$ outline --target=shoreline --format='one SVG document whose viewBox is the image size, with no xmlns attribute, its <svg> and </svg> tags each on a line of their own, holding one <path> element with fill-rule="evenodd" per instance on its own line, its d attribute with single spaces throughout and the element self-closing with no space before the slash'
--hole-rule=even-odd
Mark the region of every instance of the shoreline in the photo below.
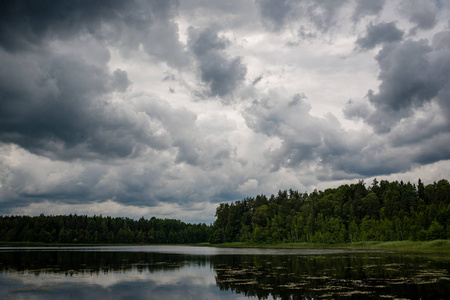
<svg viewBox="0 0 450 300">
<path fill-rule="evenodd" d="M 359 242 L 339 244 L 309 243 L 305 242 L 299 243 L 260 244 L 243 242 L 237 242 L 218 244 L 208 244 L 210 243 L 197 244 L 200 246 L 223 247 L 234 248 L 262 248 L 295 249 L 295 248 L 302 249 L 341 249 L 364 250 L 386 250 L 408 252 L 417 252 L 450 253 L 450 240 L 435 240 L 431 241 L 385 241 L 387 242 L 373 241 Z"/>
<path fill-rule="evenodd" d="M 244 242 L 234 242 L 218 244 L 211 244 L 207 242 L 194 244 L 96 244 L 50 243 L 28 242 L 0 242 L 0 247 L 79 247 L 102 246 L 165 246 L 191 246 L 206 247 L 229 248 L 264 248 L 287 249 L 341 249 L 364 250 L 384 250 L 408 252 L 439 253 L 446 253 L 450 254 L 450 240 L 444 240 L 422 241 L 388 241 L 384 242 L 378 241 L 372 241 L 337 244 L 313 243 L 302 242 L 300 243 L 289 243 L 267 244 Z"/>
</svg>

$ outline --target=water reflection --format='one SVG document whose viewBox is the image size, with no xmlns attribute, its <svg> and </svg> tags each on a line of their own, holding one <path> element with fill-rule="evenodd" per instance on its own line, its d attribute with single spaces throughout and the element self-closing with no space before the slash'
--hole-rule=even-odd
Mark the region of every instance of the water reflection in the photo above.
<svg viewBox="0 0 450 300">
<path fill-rule="evenodd" d="M 450 260 L 446 257 L 432 257 L 424 255 L 402 255 L 393 253 L 373 252 L 324 251 L 240 249 L 210 249 L 191 247 L 90 247 L 82 248 L 0 249 L 0 299 L 46 299 L 53 297 L 60 299 L 79 297 L 90 299 L 97 297 L 116 299 L 134 298 L 157 299 L 234 299 L 238 298 L 287 299 L 386 299 L 392 298 L 423 299 L 445 299 L 450 293 Z"/>
<path fill-rule="evenodd" d="M 56 273 L 41 273 L 37 275 L 25 272 L 14 274 L 4 274 L 1 279 L 3 283 L 8 282 L 7 292 L 0 294 L 0 299 L 20 299 L 32 296 L 38 299 L 48 299 L 52 297 L 59 299 L 64 299 L 76 297 L 83 297 L 80 299 L 92 299 L 96 297 L 111 299 L 206 299 L 215 297 L 216 288 L 214 278 L 209 273 L 209 269 L 194 267 L 188 267 L 175 271 L 158 272 L 154 273 L 142 272 L 132 269 L 125 272 L 109 271 L 100 274 L 78 272 L 70 275 L 63 275 Z M 2 284 L 2 290 L 6 287 Z"/>
<path fill-rule="evenodd" d="M 221 257 L 222 261 L 216 260 L 213 265 L 217 275 L 217 283 L 221 289 L 234 291 L 263 299 L 271 296 L 282 299 L 384 299 L 395 298 L 420 299 L 443 299 L 450 294 L 449 264 L 426 259 L 420 256 L 407 256 L 377 253 L 379 254 L 355 254 L 320 256 L 295 256 L 281 257 L 277 256 L 233 257 Z"/>
</svg>

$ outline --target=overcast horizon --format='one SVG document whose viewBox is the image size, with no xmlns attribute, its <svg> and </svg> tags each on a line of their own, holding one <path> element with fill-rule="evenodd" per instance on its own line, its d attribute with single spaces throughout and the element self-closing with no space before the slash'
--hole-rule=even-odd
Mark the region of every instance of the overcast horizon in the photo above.
<svg viewBox="0 0 450 300">
<path fill-rule="evenodd" d="M 373 179 L 417 182 L 419 178 L 427 184 L 450 176 L 450 2 L 421 0 L 257 0 L 213 1 L 200 0 L 98 1 L 4 1 L 0 16 L 0 214 L 72 214 L 179 219 L 186 222 L 213 222 L 217 204 L 288 189 L 309 192 L 365 180 L 368 187 Z"/>
</svg>

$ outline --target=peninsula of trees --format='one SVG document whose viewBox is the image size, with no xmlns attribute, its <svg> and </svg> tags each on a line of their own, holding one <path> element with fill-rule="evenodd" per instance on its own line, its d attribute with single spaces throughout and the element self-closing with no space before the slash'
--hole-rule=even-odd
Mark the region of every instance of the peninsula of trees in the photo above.
<svg viewBox="0 0 450 300">
<path fill-rule="evenodd" d="M 221 203 L 216 210 L 216 218 L 213 224 L 188 224 L 178 220 L 157 218 L 145 219 L 116 218 L 99 216 L 79 216 L 75 215 L 61 216 L 0 216 L 0 242 L 32 242 L 74 244 L 192 244 L 208 242 L 215 244 L 229 242 L 242 242 L 271 244 L 304 242 L 317 243 L 345 243 L 363 241 L 387 241 L 408 240 L 419 241 L 441 239 L 450 239 L 450 185 L 448 180 L 443 179 L 426 186 L 419 180 L 417 185 L 411 183 L 382 181 L 375 180 L 368 186 L 362 181 L 356 183 L 322 191 L 316 190 L 309 194 L 292 190 L 279 191 L 277 195 L 249 197 L 233 203 Z"/>
</svg>

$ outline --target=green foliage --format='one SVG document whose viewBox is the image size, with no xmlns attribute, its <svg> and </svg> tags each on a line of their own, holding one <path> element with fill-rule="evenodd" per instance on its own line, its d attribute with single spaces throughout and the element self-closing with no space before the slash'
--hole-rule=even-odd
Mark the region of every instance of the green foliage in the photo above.
<svg viewBox="0 0 450 300">
<path fill-rule="evenodd" d="M 97 216 L 90 217 L 73 215 L 65 216 L 47 216 L 41 215 L 37 217 L 21 216 L 0 216 L 0 241 L 9 242 L 30 242 L 53 243 L 104 244 L 182 244 L 187 243 L 191 244 L 205 242 L 210 239 L 210 227 L 205 224 L 187 224 L 178 220 L 168 219 L 158 219 L 154 217 L 149 220 L 142 218 L 137 221 L 129 218 L 116 218 Z"/>
<path fill-rule="evenodd" d="M 109 244 L 119 243 L 124 244 L 168 244 L 199 243 L 208 241 L 213 244 L 240 242 L 262 244 L 291 243 L 319 243 L 336 244 L 372 241 L 423 241 L 450 238 L 450 183 L 444 179 L 425 186 L 420 179 L 417 187 L 411 183 L 379 181 L 375 179 L 368 188 L 362 180 L 356 184 L 342 185 L 337 188 L 320 191 L 316 190 L 309 194 L 291 190 L 279 192 L 267 198 L 264 194 L 231 203 L 221 203 L 216 210 L 216 219 L 212 227 L 205 224 L 189 224 L 173 219 L 142 218 L 137 221 L 129 218 L 116 218 L 97 216 L 90 217 L 73 215 L 65 216 L 0 216 L 0 241 L 11 242 L 77 243 L 90 244 L 94 243 Z"/>
<path fill-rule="evenodd" d="M 239 242 L 263 244 L 294 243 L 319 243 L 336 244 L 369 241 L 397 241 L 402 240 L 421 241 L 437 239 L 445 239 L 450 237 L 450 184 L 446 179 L 425 186 L 420 179 L 417 188 L 414 184 L 395 181 L 391 182 L 383 180 L 379 182 L 375 179 L 370 186 L 366 187 L 364 181 L 349 185 L 342 185 L 338 188 L 321 191 L 314 190 L 310 195 L 291 190 L 279 192 L 269 197 L 262 195 L 229 204 L 220 204 L 216 212 L 216 220 L 212 228 L 211 243 L 226 243 Z"/>
</svg>

